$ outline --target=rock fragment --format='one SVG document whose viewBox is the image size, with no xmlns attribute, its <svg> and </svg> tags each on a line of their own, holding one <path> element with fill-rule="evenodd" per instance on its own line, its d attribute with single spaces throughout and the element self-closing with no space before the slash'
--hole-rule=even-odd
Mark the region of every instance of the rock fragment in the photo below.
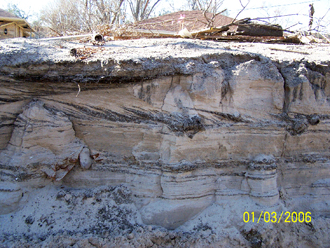
<svg viewBox="0 0 330 248">
<path fill-rule="evenodd" d="M 314 114 L 315 115 L 311 115 L 307 117 L 309 124 L 314 125 L 316 125 L 320 123 L 320 117 L 318 115 Z"/>
<path fill-rule="evenodd" d="M 25 223 L 29 225 L 32 225 L 34 223 L 35 219 L 34 220 L 33 216 L 29 215 L 31 216 L 29 216 L 25 219 Z"/>
<path fill-rule="evenodd" d="M 92 164 L 93 160 L 91 157 L 91 154 L 89 148 L 85 147 L 84 147 L 79 155 L 79 161 L 82 168 L 86 170 L 90 168 Z"/>
</svg>

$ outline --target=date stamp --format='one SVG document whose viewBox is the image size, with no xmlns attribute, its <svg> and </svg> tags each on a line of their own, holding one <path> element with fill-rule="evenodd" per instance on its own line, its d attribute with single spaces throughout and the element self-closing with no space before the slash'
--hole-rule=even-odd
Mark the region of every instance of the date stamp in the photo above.
<svg viewBox="0 0 330 248">
<path fill-rule="evenodd" d="M 289 212 L 289 211 L 277 213 L 278 212 L 272 212 L 262 211 L 259 215 L 254 212 L 244 212 L 243 215 L 243 221 L 246 223 L 251 222 L 255 222 L 260 223 L 258 222 L 262 221 L 266 223 L 272 222 L 270 223 L 280 223 L 281 221 L 287 223 L 294 223 L 298 222 L 302 223 L 304 222 L 308 223 L 312 221 L 311 214 L 311 212 Z"/>
</svg>

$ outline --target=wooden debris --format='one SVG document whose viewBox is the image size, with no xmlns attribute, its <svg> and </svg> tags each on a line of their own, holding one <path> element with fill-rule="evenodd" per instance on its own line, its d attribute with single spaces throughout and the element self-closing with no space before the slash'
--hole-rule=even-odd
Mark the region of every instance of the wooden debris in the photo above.
<svg viewBox="0 0 330 248">
<path fill-rule="evenodd" d="M 141 21 L 136 23 L 124 25 L 117 27 L 111 24 L 101 25 L 97 27 L 97 34 L 91 34 L 41 39 L 39 40 L 72 39 L 80 38 L 80 43 L 91 43 L 96 46 L 100 46 L 104 45 L 106 41 L 113 40 L 123 40 L 145 38 L 189 38 L 205 40 L 224 41 L 253 42 L 282 43 L 307 44 L 314 43 L 330 43 L 329 38 L 318 34 L 318 37 L 299 34 L 284 35 L 284 29 L 279 25 L 262 24 L 255 22 L 266 18 L 246 18 L 238 20 L 218 14 L 210 24 L 212 14 L 197 10 L 195 11 L 181 11 Z M 75 53 L 72 51 L 71 55 L 78 57 L 82 60 L 88 58 L 94 53 L 93 50 L 83 49 Z"/>
<path fill-rule="evenodd" d="M 281 26 L 279 25 L 266 25 L 251 23 L 247 23 L 249 24 L 239 24 L 236 31 L 236 34 L 240 35 L 240 34 L 244 35 L 253 36 L 271 36 L 282 37 L 283 35 L 283 30 Z"/>
<path fill-rule="evenodd" d="M 209 28 L 205 19 L 200 11 L 183 11 L 174 13 L 155 18 L 153 18 L 139 22 L 118 27 L 109 24 L 100 26 L 96 29 L 100 37 L 111 37 L 111 40 L 123 40 L 145 38 L 179 38 L 179 37 L 205 40 L 224 41 L 253 42 L 276 43 L 286 43 L 303 44 L 305 38 L 295 34 L 285 35 L 283 28 L 279 25 L 275 25 L 261 24 L 251 20 L 258 20 L 263 18 L 250 19 L 252 18 L 246 18 L 239 20 L 219 15 L 214 25 L 219 25 Z M 103 45 L 99 42 L 104 42 L 104 39 L 96 42 L 96 35 L 92 43 L 95 45 Z M 182 13 L 188 16 L 182 17 Z M 325 41 L 327 38 L 322 37 Z M 181 17 L 178 19 L 179 13 Z"/>
<path fill-rule="evenodd" d="M 277 25 L 269 25 L 253 23 L 250 18 L 245 18 L 222 26 L 210 28 L 204 28 L 199 30 L 191 31 L 188 28 L 189 35 L 182 35 L 182 32 L 177 32 L 166 30 L 156 29 L 165 25 L 166 19 L 161 23 L 150 23 L 152 22 L 134 24 L 123 26 L 118 28 L 114 28 L 110 25 L 103 25 L 98 28 L 98 32 L 104 36 L 111 36 L 113 40 L 121 40 L 145 38 L 177 38 L 181 37 L 199 39 L 204 40 L 225 41 L 254 42 L 281 43 L 301 43 L 299 39 L 290 37 L 283 36 L 283 30 L 281 26 Z"/>
</svg>

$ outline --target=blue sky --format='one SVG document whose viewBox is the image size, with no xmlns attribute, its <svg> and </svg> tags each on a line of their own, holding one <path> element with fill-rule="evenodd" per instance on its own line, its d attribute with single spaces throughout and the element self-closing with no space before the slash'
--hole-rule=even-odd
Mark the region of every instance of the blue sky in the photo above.
<svg viewBox="0 0 330 248">
<path fill-rule="evenodd" d="M 238 18 L 253 17 L 264 17 L 275 16 L 279 14 L 283 15 L 296 14 L 296 15 L 275 19 L 270 19 L 280 24 L 285 28 L 295 24 L 294 29 L 307 30 L 309 19 L 308 15 L 309 11 L 309 4 L 314 3 L 315 14 L 314 15 L 315 19 L 314 24 L 317 25 L 317 20 L 327 14 L 322 23 L 327 26 L 327 30 L 330 34 L 330 0 L 316 0 L 312 1 L 306 0 L 279 0 L 275 1 L 263 0 L 250 0 L 250 2 L 246 9 Z M 54 0 L 0 0 L 0 8 L 6 8 L 8 3 L 13 3 L 17 5 L 26 12 L 39 14 L 40 10 Z M 240 9 L 240 5 L 239 0 L 224 0 L 223 9 L 227 8 L 230 16 L 234 18 Z M 173 8 L 178 9 L 186 3 L 181 0 L 163 0 L 162 4 L 158 6 L 157 11 L 161 11 L 163 9 L 169 9 Z M 242 0 L 243 4 L 247 2 L 247 0 Z M 30 22 L 34 20 L 31 18 Z"/>
</svg>

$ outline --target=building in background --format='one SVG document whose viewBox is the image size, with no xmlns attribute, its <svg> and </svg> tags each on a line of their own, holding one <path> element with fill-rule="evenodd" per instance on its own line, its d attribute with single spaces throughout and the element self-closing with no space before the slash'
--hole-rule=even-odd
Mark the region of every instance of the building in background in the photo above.
<svg viewBox="0 0 330 248">
<path fill-rule="evenodd" d="M 2 9 L 0 9 L 0 39 L 12 38 L 23 37 L 30 37 L 30 36 L 34 31 L 28 22 L 24 19 L 18 17 L 9 12 L 6 11 Z"/>
<path fill-rule="evenodd" d="M 192 11 L 180 11 L 153 18 L 148 19 L 135 23 L 135 27 L 144 30 L 148 30 L 162 32 L 170 32 L 177 33 L 185 27 L 189 32 L 199 31 L 206 28 L 217 27 L 226 25 L 234 21 L 234 19 L 220 14 L 218 15 L 214 15 L 206 11 L 205 16 L 203 11 L 199 10 L 194 10 Z"/>
</svg>

